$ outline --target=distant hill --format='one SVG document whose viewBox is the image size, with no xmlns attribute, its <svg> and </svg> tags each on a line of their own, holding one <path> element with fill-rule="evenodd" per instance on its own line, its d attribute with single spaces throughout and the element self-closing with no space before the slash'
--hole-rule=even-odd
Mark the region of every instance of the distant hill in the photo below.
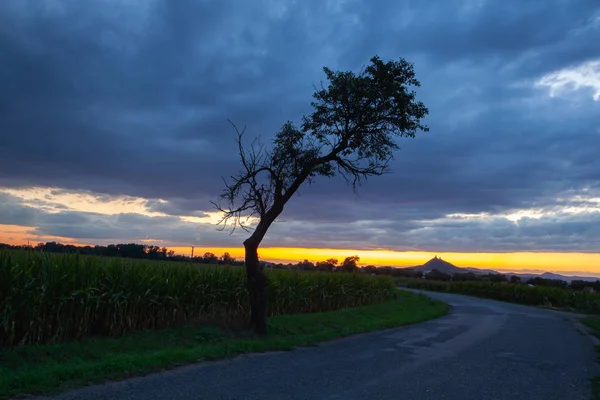
<svg viewBox="0 0 600 400">
<path fill-rule="evenodd" d="M 462 273 L 469 272 L 469 270 L 465 268 L 461 268 L 454 265 L 436 256 L 424 264 L 419 266 L 411 267 L 410 269 L 426 273 L 435 269 L 436 270 L 449 274 Z"/>
<path fill-rule="evenodd" d="M 514 275 L 519 276 L 523 280 L 539 277 L 546 279 L 552 279 L 563 280 L 569 282 L 569 283 L 574 280 L 581 280 L 590 282 L 594 282 L 600 278 L 594 277 L 570 276 L 563 275 L 549 272 L 545 272 L 541 274 L 532 274 L 510 273 L 505 275 L 510 276 Z"/>
<path fill-rule="evenodd" d="M 503 273 L 494 270 L 488 269 L 481 269 L 470 267 L 466 267 L 464 268 L 460 268 L 466 270 L 466 272 L 472 272 L 476 274 L 501 274 Z M 512 274 L 507 274 L 510 275 Z"/>
<path fill-rule="evenodd" d="M 471 272 L 477 274 L 504 274 L 497 271 L 486 269 L 481 269 L 469 267 L 458 267 L 451 263 L 436 256 L 424 264 L 406 268 L 412 270 L 421 271 L 427 273 L 435 269 L 441 272 L 449 274 L 464 273 Z M 508 277 L 515 275 L 519 277 L 523 280 L 539 277 L 546 279 L 552 279 L 563 280 L 569 282 L 576 280 L 590 281 L 590 282 L 598 280 L 600 278 L 593 277 L 571 276 L 567 276 L 550 272 L 546 272 L 539 274 L 520 273 L 503 273 Z"/>
</svg>

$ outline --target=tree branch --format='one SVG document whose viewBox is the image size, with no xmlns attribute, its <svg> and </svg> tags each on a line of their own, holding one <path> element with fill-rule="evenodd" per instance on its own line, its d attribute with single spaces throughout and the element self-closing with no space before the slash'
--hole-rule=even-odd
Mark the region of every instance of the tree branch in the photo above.
<svg viewBox="0 0 600 400">
<path fill-rule="evenodd" d="M 321 81 L 320 88 L 315 87 L 313 113 L 303 117 L 301 129 L 297 129 L 291 122 L 284 124 L 272 143 L 272 148 L 267 150 L 256 137 L 248 147 L 244 149 L 243 138 L 246 128 L 241 131 L 230 121 L 237 134 L 236 140 L 242 168 L 241 172 L 231 178 L 231 184 L 226 184 L 221 199 L 227 202 L 227 207 L 212 203 L 224 215 L 219 224 L 225 225 L 229 222 L 248 230 L 247 222 L 257 217 L 260 221 L 252 240 L 260 239 L 291 197 L 295 195 L 304 182 L 311 183 L 316 176 L 333 176 L 337 171 L 356 189 L 363 179 L 387 173 L 394 151 L 399 148 L 394 139 L 398 137 L 414 137 L 417 130 L 429 130 L 419 122 L 429 112 L 421 102 L 415 101 L 415 92 L 407 89 L 408 85 L 419 86 L 411 64 L 402 59 L 385 63 L 377 57 L 372 57 L 370 65 L 361 69 L 359 73 L 333 71 L 325 67 L 324 71 L 330 84 L 326 87 Z"/>
</svg>

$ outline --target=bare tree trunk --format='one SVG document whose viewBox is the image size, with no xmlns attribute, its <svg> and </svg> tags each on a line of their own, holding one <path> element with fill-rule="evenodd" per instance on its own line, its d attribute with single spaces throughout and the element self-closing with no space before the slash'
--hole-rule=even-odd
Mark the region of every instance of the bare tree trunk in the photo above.
<svg viewBox="0 0 600 400">
<path fill-rule="evenodd" d="M 258 243 L 250 238 L 244 242 L 245 250 L 245 262 L 247 274 L 247 286 L 249 293 L 251 309 L 251 314 L 250 327 L 256 334 L 263 335 L 266 333 L 267 321 L 267 280 L 264 272 L 260 265 L 257 252 L 258 247 Z"/>
<path fill-rule="evenodd" d="M 248 239 L 244 241 L 245 253 L 245 261 L 247 276 L 247 285 L 249 293 L 251 309 L 251 316 L 250 327 L 256 333 L 260 335 L 265 335 L 267 328 L 267 278 L 259 262 L 258 253 L 258 248 L 268 229 L 282 211 L 284 207 L 282 203 L 277 202 L 261 219 L 254 232 Z"/>
</svg>

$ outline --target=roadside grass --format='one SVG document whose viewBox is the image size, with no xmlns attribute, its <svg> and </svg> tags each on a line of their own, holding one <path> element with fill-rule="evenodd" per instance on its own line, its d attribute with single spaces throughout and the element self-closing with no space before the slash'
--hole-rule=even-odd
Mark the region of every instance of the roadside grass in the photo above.
<svg viewBox="0 0 600 400">
<path fill-rule="evenodd" d="M 49 345 L 30 345 L 0 351 L 0 400 L 20 395 L 47 395 L 59 393 L 71 388 L 153 372 L 191 363 L 225 358 L 246 353 L 276 350 L 291 350 L 297 346 L 311 346 L 320 342 L 359 333 L 417 323 L 442 316 L 449 311 L 449 307 L 444 303 L 420 295 L 399 291 L 396 299 L 373 305 L 318 313 L 283 315 L 270 318 L 268 322 L 269 332 L 266 337 L 258 338 L 240 328 L 240 321 L 199 326 L 138 332 L 115 338 L 89 338 L 75 342 L 66 342 Z"/>
<path fill-rule="evenodd" d="M 579 320 L 584 324 L 592 329 L 592 334 L 600 339 L 600 317 L 586 317 Z M 595 376 L 597 377 L 592 378 L 591 382 L 593 397 L 594 400 L 600 400 L 600 376 Z M 596 358 L 600 363 L 600 346 L 596 346 L 596 351 L 597 355 Z"/>
</svg>

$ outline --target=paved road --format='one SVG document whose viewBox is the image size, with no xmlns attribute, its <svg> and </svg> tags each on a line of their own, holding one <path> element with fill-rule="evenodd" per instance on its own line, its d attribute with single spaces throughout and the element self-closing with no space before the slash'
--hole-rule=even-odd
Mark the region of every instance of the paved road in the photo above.
<svg viewBox="0 0 600 400">
<path fill-rule="evenodd" d="M 230 360 L 194 365 L 144 377 L 71 391 L 55 399 L 118 400 L 167 399 L 177 400 L 204 399 L 270 399 L 351 400 L 355 399 L 510 400 L 568 400 L 591 399 L 588 378 L 600 373 L 594 359 L 594 348 L 591 338 L 578 331 L 571 318 L 556 312 L 450 294 L 432 293 L 428 294 L 452 305 L 452 314 L 436 320 L 408 327 L 360 335 L 290 352 L 279 352 L 240 357 Z"/>
</svg>

